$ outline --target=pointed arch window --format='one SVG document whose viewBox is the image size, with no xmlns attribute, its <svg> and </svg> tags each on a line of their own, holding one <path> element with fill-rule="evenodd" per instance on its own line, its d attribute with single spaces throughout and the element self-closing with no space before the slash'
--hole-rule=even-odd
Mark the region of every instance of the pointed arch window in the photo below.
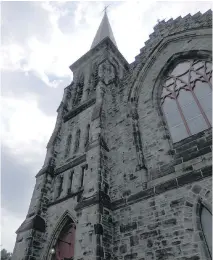
<svg viewBox="0 0 213 260">
<path fill-rule="evenodd" d="M 75 144 L 74 149 L 74 153 L 78 152 L 80 143 L 80 138 L 81 132 L 79 128 L 76 132 Z"/>
<path fill-rule="evenodd" d="M 212 65 L 210 62 L 202 60 L 185 60 L 177 65 L 167 77 L 163 85 L 163 89 L 161 97 L 161 105 L 170 133 L 174 143 L 183 139 L 200 132 L 211 127 L 212 125 Z"/>
<path fill-rule="evenodd" d="M 212 214 L 203 206 L 201 210 L 201 214 L 200 217 L 202 230 L 204 235 L 206 244 L 208 248 L 210 254 L 212 257 Z"/>
<path fill-rule="evenodd" d="M 67 142 L 65 150 L 65 158 L 69 155 L 71 147 L 72 139 L 72 135 L 70 134 L 67 139 Z"/>
</svg>

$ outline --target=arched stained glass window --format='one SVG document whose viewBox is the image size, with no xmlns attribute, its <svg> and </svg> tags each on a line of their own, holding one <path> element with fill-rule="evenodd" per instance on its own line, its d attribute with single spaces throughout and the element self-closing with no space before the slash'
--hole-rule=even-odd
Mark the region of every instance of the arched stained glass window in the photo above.
<svg viewBox="0 0 213 260">
<path fill-rule="evenodd" d="M 186 60 L 183 62 L 179 63 L 167 77 L 163 85 L 163 89 L 161 97 L 161 104 L 173 142 L 177 142 L 183 139 L 200 132 L 211 127 L 212 123 L 212 65 L 210 62 L 202 60 Z"/>
<path fill-rule="evenodd" d="M 201 217 L 201 224 L 203 233 L 205 238 L 206 244 L 207 244 L 210 255 L 212 256 L 212 214 L 204 207 L 202 207 L 201 214 L 200 219 Z"/>
</svg>

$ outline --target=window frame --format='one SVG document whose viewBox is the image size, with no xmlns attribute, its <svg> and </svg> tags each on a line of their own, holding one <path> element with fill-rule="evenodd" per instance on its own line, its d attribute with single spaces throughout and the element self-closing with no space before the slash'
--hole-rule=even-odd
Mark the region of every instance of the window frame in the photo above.
<svg viewBox="0 0 213 260">
<path fill-rule="evenodd" d="M 169 74 L 173 71 L 178 64 L 187 60 L 201 60 L 203 61 L 212 63 L 212 60 L 211 53 L 207 51 L 189 51 L 191 52 L 179 53 L 178 53 L 174 55 L 168 60 L 166 64 L 161 71 L 158 76 L 155 83 L 156 87 L 153 90 L 152 94 L 153 106 L 157 108 L 158 114 L 161 118 L 164 129 L 166 133 L 165 137 L 168 137 L 165 139 L 169 139 L 170 145 L 172 149 L 173 145 L 178 143 L 200 133 L 207 131 L 212 128 L 212 126 L 203 130 L 198 133 L 193 134 L 186 137 L 182 139 L 177 141 L 173 141 L 171 134 L 163 108 L 161 102 L 161 97 L 163 89 L 163 85 L 162 83 L 167 79 Z"/>
</svg>

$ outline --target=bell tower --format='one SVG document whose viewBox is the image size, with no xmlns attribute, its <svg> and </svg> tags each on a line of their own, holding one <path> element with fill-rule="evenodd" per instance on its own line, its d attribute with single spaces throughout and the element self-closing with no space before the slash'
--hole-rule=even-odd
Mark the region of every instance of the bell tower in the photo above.
<svg viewBox="0 0 213 260">
<path fill-rule="evenodd" d="M 116 114 L 119 109 L 117 94 L 121 88 L 120 82 L 129 69 L 129 65 L 118 49 L 105 9 L 104 15 L 92 44 L 91 49 L 78 60 L 70 66 L 73 76 L 72 84 L 65 88 L 63 98 L 57 111 L 58 115 L 53 133 L 47 145 L 47 152 L 43 167 L 36 176 L 36 183 L 27 216 L 25 220 L 17 231 L 17 237 L 12 260 L 25 260 L 94 259 L 111 259 L 112 254 L 113 232 L 110 191 L 110 185 L 111 179 L 110 174 L 115 162 L 114 154 L 110 154 L 107 142 L 109 137 L 108 132 L 105 128 L 112 115 Z"/>
</svg>

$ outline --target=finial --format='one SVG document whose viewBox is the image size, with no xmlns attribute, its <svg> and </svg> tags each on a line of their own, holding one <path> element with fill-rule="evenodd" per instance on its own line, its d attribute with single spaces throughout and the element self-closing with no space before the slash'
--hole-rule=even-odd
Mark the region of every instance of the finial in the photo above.
<svg viewBox="0 0 213 260">
<path fill-rule="evenodd" d="M 108 7 L 113 4 L 110 4 L 106 6 L 105 7 L 102 12 L 104 12 L 106 15 L 107 11 L 106 13 Z"/>
</svg>

